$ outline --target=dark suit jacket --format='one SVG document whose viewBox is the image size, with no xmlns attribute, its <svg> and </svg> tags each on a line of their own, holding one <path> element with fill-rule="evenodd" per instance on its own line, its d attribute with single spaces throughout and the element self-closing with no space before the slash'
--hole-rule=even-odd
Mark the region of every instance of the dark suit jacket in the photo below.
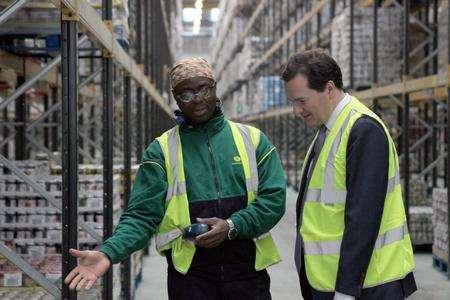
<svg viewBox="0 0 450 300">
<path fill-rule="evenodd" d="M 350 133 L 347 148 L 347 168 L 346 176 L 347 194 L 345 214 L 345 227 L 342 244 L 335 290 L 341 293 L 354 296 L 358 299 L 370 300 L 375 299 L 403 299 L 417 290 L 413 274 L 411 273 L 403 279 L 371 288 L 362 289 L 365 276 L 380 226 L 388 180 L 388 160 L 389 156 L 387 136 L 379 123 L 368 116 L 364 116 L 356 121 Z M 299 275 L 303 294 L 305 299 L 333 299 L 334 293 L 326 293 L 313 290 L 307 281 L 302 264 L 302 268 Z M 305 190 L 306 171 L 302 179 L 298 202 L 302 201 Z M 301 214 L 302 203 L 297 203 L 297 221 Z"/>
</svg>

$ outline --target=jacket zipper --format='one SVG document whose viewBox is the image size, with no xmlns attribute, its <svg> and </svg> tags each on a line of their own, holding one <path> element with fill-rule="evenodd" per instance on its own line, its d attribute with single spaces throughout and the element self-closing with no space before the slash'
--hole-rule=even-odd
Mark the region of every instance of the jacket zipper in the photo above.
<svg viewBox="0 0 450 300">
<path fill-rule="evenodd" d="M 207 145 L 209 150 L 211 161 L 213 173 L 214 182 L 216 187 L 217 194 L 219 207 L 221 206 L 221 192 L 219 183 L 217 177 L 217 171 L 216 166 L 214 160 L 212 149 L 208 133 L 206 128 L 205 127 L 205 131 L 207 139 Z"/>
<path fill-rule="evenodd" d="M 208 148 L 209 150 L 211 161 L 214 181 L 216 188 L 218 200 L 218 205 L 220 209 L 221 206 L 221 192 L 220 187 L 217 176 L 217 171 L 215 163 L 211 145 L 209 137 L 207 130 L 207 128 L 205 128 L 206 139 Z M 223 247 L 222 248 L 222 259 L 220 267 L 220 276 L 221 280 L 224 280 L 224 267 L 223 262 L 225 258 L 225 251 Z"/>
</svg>

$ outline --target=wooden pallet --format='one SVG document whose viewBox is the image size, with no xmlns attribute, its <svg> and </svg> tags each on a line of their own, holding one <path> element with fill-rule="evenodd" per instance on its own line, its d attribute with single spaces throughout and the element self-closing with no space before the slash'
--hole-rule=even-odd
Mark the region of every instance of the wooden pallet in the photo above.
<svg viewBox="0 0 450 300">
<path fill-rule="evenodd" d="M 449 278 L 450 278 L 450 270 L 449 266 L 448 259 L 445 254 L 445 252 L 433 246 L 433 262 L 432 264 L 434 268 L 443 273 Z"/>
</svg>

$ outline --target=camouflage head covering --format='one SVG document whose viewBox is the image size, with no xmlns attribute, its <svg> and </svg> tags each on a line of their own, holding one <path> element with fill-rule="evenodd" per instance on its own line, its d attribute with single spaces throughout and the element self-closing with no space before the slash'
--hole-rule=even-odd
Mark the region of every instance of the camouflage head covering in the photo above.
<svg viewBox="0 0 450 300">
<path fill-rule="evenodd" d="M 190 58 L 186 58 L 179 61 L 174 65 L 170 72 L 170 78 L 172 89 L 173 89 L 181 82 L 187 79 L 195 77 L 204 77 L 209 78 L 215 81 L 211 66 L 205 59 L 198 57 L 192 57 Z"/>
</svg>

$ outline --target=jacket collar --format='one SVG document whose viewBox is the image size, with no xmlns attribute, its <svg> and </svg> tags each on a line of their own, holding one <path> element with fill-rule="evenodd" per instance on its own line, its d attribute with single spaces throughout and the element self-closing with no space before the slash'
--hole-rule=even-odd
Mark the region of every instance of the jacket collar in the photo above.
<svg viewBox="0 0 450 300">
<path fill-rule="evenodd" d="M 176 114 L 176 121 L 179 126 L 180 124 L 180 130 L 187 132 L 202 132 L 206 131 L 211 134 L 214 134 L 220 131 L 224 128 L 226 121 L 224 116 L 222 112 L 219 107 L 216 111 L 211 119 L 205 122 L 197 124 L 188 124 L 184 118 L 181 112 L 177 111 Z"/>
</svg>

